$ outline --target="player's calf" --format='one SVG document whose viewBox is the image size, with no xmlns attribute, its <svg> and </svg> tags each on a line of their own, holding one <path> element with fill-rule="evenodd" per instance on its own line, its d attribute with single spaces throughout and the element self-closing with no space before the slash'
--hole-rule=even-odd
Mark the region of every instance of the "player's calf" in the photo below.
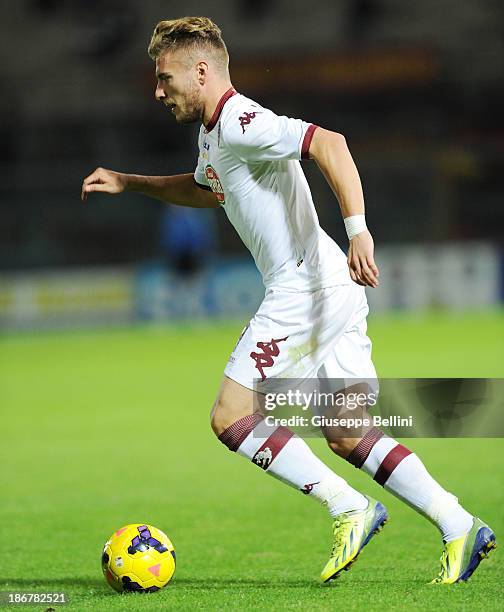
<svg viewBox="0 0 504 612">
<path fill-rule="evenodd" d="M 260 398 L 254 396 L 254 392 L 225 377 L 217 400 L 212 411 L 212 427 L 219 440 L 232 451 L 244 456 L 266 472 L 296 488 L 304 494 L 313 497 L 326 506 L 333 517 L 347 511 L 361 510 L 367 507 L 367 499 L 358 492 L 353 489 L 318 458 L 304 441 L 287 428 L 267 424 L 261 412 L 254 412 L 254 408 L 260 407 Z"/>
<path fill-rule="evenodd" d="M 375 532 L 379 530 L 387 518 L 386 510 L 382 505 L 356 491 L 315 456 L 307 444 L 290 430 L 283 426 L 268 425 L 261 412 L 254 412 L 253 407 L 259 405 L 253 393 L 226 377 L 212 412 L 212 427 L 219 439 L 228 449 L 245 457 L 266 472 L 297 489 L 307 496 L 313 497 L 326 507 L 333 518 L 333 543 L 331 555 L 322 572 L 322 580 L 327 581 L 332 579 L 345 569 L 349 569 L 359 553 Z"/>
<path fill-rule="evenodd" d="M 385 435 L 378 428 L 372 428 L 363 437 L 346 458 L 351 464 L 367 473 L 379 484 L 394 494 L 431 520 L 440 530 L 445 542 L 457 539 L 468 531 L 472 527 L 473 517 L 458 502 L 456 497 L 441 487 L 437 481 L 433 479 L 418 456 L 403 445 Z"/>
<path fill-rule="evenodd" d="M 462 507 L 455 496 L 447 491 L 431 476 L 418 456 L 406 447 L 386 435 L 376 428 L 372 428 L 358 442 L 346 458 L 351 464 L 369 474 L 375 481 L 422 514 L 435 524 L 441 532 L 445 549 L 442 560 L 442 572 L 436 582 L 446 583 L 467 580 L 479 564 L 480 559 L 488 553 L 495 545 L 495 536 L 489 527 L 473 516 Z"/>
</svg>

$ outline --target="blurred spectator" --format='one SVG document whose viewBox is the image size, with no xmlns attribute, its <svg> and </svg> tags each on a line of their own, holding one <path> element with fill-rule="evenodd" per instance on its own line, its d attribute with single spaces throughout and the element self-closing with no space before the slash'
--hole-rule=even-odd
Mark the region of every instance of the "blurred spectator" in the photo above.
<svg viewBox="0 0 504 612">
<path fill-rule="evenodd" d="M 169 269 L 173 269 L 179 275 L 188 277 L 193 275 L 208 265 L 216 250 L 215 212 L 211 210 L 203 210 L 169 205 L 163 210 L 160 227 L 160 245 L 163 257 Z"/>
</svg>

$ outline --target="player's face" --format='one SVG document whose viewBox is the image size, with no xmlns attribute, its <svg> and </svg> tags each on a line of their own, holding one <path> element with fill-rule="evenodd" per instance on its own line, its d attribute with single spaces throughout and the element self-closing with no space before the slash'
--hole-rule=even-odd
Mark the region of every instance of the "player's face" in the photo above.
<svg viewBox="0 0 504 612">
<path fill-rule="evenodd" d="M 177 52 L 165 52 L 156 61 L 156 74 L 157 82 L 155 96 L 157 100 L 162 102 L 172 111 L 178 123 L 184 124 L 202 121 L 204 110 L 201 90 L 197 77 L 196 67 L 192 67 L 179 59 Z"/>
</svg>

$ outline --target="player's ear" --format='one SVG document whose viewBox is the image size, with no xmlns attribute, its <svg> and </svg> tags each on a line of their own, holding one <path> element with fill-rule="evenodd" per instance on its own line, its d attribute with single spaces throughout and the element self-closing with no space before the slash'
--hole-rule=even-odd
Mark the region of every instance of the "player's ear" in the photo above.
<svg viewBox="0 0 504 612">
<path fill-rule="evenodd" d="M 197 77 L 200 84 L 201 85 L 203 85 L 206 81 L 206 80 L 208 73 L 208 66 L 207 62 L 203 61 L 199 61 L 197 65 Z"/>
</svg>

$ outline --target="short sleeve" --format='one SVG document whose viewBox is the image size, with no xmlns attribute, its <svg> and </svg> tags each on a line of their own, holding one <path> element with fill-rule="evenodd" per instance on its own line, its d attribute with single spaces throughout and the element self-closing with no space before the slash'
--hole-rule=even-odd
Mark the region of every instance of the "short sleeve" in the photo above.
<svg viewBox="0 0 504 612">
<path fill-rule="evenodd" d="M 194 173 L 194 181 L 201 187 L 208 190 L 212 190 L 208 182 L 205 172 L 204 160 L 203 160 L 200 152 L 198 159 L 196 167 Z"/>
<path fill-rule="evenodd" d="M 277 115 L 273 112 L 257 105 L 250 104 L 238 109 L 230 116 L 226 120 L 222 136 L 224 141 L 242 162 L 253 162 L 287 160 L 291 159 L 298 160 L 308 158 L 308 153 L 312 137 L 317 126 L 308 123 L 302 120 Z"/>
</svg>

